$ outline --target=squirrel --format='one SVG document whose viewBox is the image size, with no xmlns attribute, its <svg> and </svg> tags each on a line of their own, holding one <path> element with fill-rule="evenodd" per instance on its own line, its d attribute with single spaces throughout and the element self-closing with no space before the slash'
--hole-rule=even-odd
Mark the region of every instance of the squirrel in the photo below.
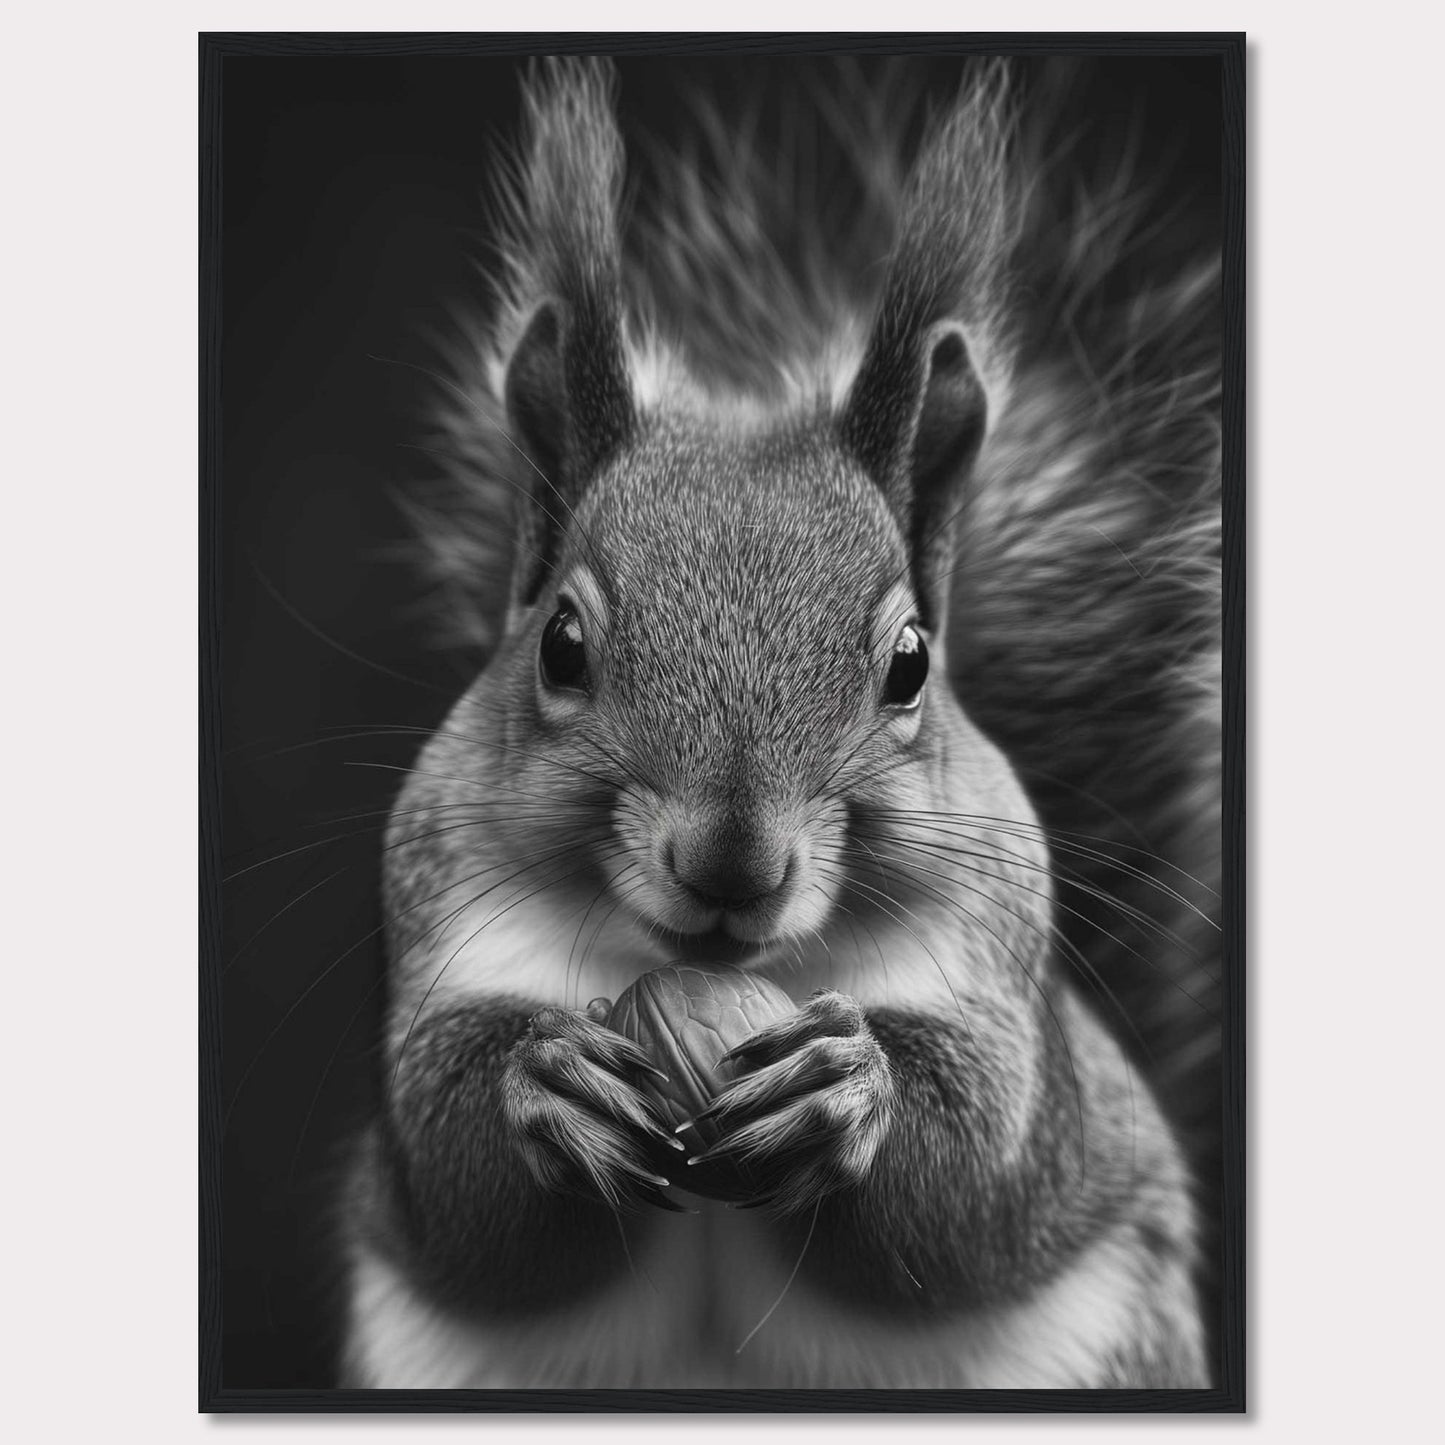
<svg viewBox="0 0 1445 1445">
<path fill-rule="evenodd" d="M 1210 967 L 1219 861 L 1219 494 L 1217 262 L 1207 241 L 1124 297 L 1115 283 L 1141 211 L 1120 194 L 1054 206 L 1009 63 L 972 64 L 952 105 L 903 165 L 885 103 L 841 115 L 856 166 L 846 215 L 811 193 L 767 141 L 719 132 L 708 155 L 676 153 L 652 203 L 623 223 L 624 153 L 613 68 L 593 59 L 546 59 L 530 71 L 492 309 L 473 373 L 453 387 L 454 504 L 429 516 L 440 594 L 490 650 L 485 665 L 423 748 L 396 799 L 383 854 L 388 982 L 381 1103 L 347 1176 L 347 1385 L 416 1388 L 1176 1388 L 1208 1386 L 1198 1123 L 1217 1061 Z M 729 1155 L 768 1183 L 742 1206 L 685 1195 L 688 1155 L 648 1102 L 649 1058 L 606 1024 L 606 1004 L 647 971 L 677 961 L 750 970 L 783 985 L 797 1010 L 736 1049 L 737 1077 L 706 1111 Z"/>
</svg>

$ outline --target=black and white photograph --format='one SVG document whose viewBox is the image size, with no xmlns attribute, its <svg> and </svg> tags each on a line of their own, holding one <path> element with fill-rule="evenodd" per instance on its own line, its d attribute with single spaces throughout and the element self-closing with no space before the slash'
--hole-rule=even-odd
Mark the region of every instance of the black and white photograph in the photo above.
<svg viewBox="0 0 1445 1445">
<path fill-rule="evenodd" d="M 1243 37 L 666 37 L 202 36 L 202 391 L 214 417 L 203 452 L 203 808 L 214 850 L 202 853 L 202 1409 L 558 1409 L 658 1410 L 1242 1410 L 1244 1395 L 1242 920 Z"/>
</svg>

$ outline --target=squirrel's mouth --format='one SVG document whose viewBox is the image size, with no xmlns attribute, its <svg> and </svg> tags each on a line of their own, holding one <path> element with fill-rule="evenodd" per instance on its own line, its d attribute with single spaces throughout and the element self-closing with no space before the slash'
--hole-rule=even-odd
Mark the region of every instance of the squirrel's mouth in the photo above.
<svg viewBox="0 0 1445 1445">
<path fill-rule="evenodd" d="M 703 931 L 692 933 L 669 929 L 656 929 L 656 937 L 671 956 L 668 961 L 672 963 L 703 963 L 724 964 L 742 967 L 750 963 L 759 963 L 771 955 L 774 945 L 772 940 L 739 939 L 727 931 L 724 926 L 719 925 Z"/>
</svg>

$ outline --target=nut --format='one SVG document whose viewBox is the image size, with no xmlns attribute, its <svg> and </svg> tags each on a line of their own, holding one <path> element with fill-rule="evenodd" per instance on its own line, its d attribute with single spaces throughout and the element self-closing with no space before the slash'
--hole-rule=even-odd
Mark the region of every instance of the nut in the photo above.
<svg viewBox="0 0 1445 1445">
<path fill-rule="evenodd" d="M 675 1127 L 691 1121 L 736 1077 L 735 1065 L 723 1061 L 723 1055 L 770 1024 L 795 1012 L 796 1006 L 784 990 L 771 981 L 736 969 L 710 966 L 673 965 L 643 974 L 615 1001 L 607 1025 L 640 1045 L 669 1081 L 648 1080 L 647 1088 Z M 720 1198 L 744 1198 L 752 1191 L 744 1174 L 726 1161 L 679 1170 L 675 1156 L 668 1175 L 683 1188 Z M 682 1135 L 691 1153 L 710 1147 L 720 1137 L 717 1128 L 705 1122 Z"/>
</svg>

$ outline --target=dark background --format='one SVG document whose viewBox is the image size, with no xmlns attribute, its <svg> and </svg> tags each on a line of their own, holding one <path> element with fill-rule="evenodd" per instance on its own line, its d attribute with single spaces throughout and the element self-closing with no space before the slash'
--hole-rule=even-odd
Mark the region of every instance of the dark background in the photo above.
<svg viewBox="0 0 1445 1445">
<path fill-rule="evenodd" d="M 339 1299 L 330 1208 L 348 1135 L 373 1098 L 372 1050 L 381 999 L 377 828 L 419 739 L 357 730 L 436 726 L 476 662 L 435 648 L 394 495 L 427 473 L 427 457 L 407 447 L 425 432 L 439 346 L 480 293 L 475 264 L 485 254 L 488 177 L 515 122 L 520 65 L 512 60 L 447 56 L 228 58 L 224 59 L 222 117 L 223 449 L 219 589 L 223 620 L 224 1076 L 223 1365 L 225 1385 L 288 1388 L 329 1384 Z M 1091 60 L 1072 80 L 1083 167 L 1133 141 L 1184 217 L 1211 215 L 1220 176 L 1219 66 L 1216 60 Z M 686 126 L 685 98 L 695 87 L 790 86 L 821 61 L 749 57 L 623 59 L 621 113 L 629 138 Z M 919 59 L 918 84 L 942 98 L 958 83 L 959 59 Z"/>
</svg>

